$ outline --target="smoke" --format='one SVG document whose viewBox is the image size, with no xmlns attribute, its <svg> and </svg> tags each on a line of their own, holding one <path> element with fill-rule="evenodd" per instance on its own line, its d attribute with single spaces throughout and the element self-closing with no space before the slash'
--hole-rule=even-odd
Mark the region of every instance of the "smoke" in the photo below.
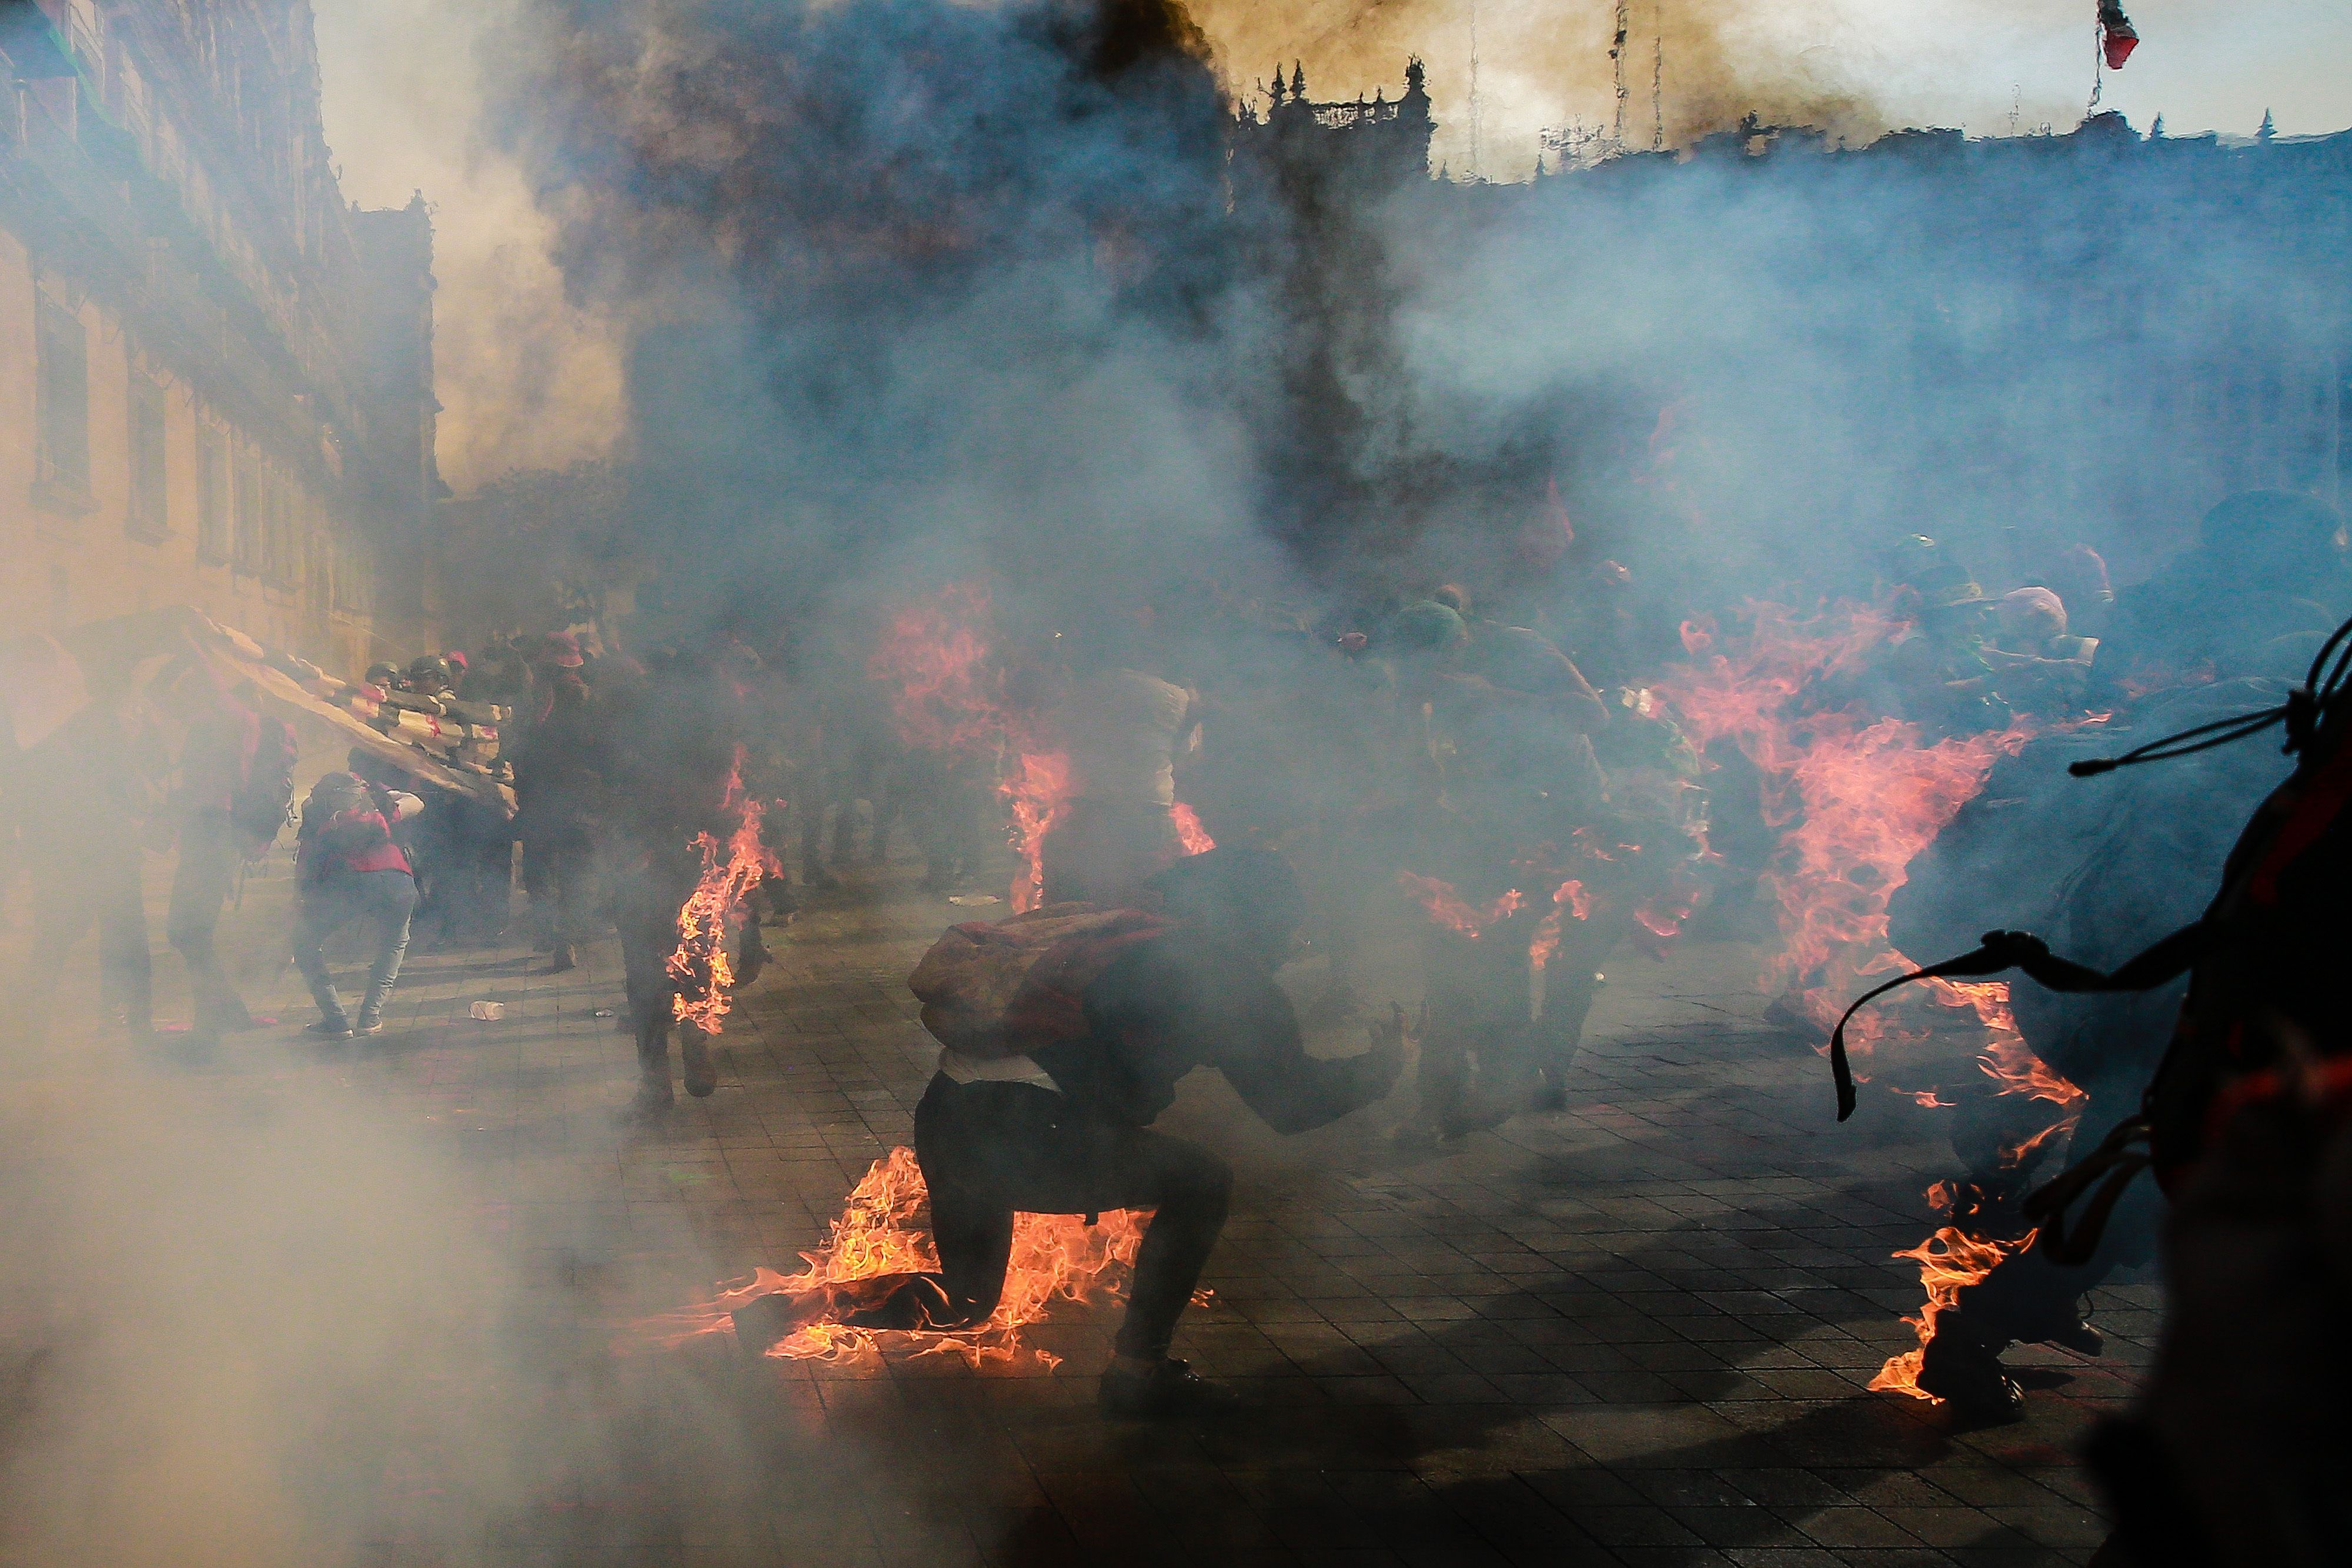
<svg viewBox="0 0 2352 1568">
<path fill-rule="evenodd" d="M 320 7 L 317 28 L 321 79 L 320 110 L 348 199 L 365 207 L 399 207 L 421 193 L 431 206 L 435 234 L 437 455 L 445 477 L 461 495 L 509 470 L 559 467 L 604 455 L 620 434 L 623 414 L 620 368 L 610 325 L 565 298 L 561 274 L 547 256 L 554 230 L 513 164 L 480 141 L 479 39 L 501 9 L 497 0 L 369 0 Z"/>
<path fill-rule="evenodd" d="M 1129 580 L 1172 558 L 1251 560 L 1252 463 L 1232 372 L 1263 336 L 1225 196 L 1222 105 L 1197 37 L 1179 13 L 1148 5 L 982 8 L 907 0 L 829 7 L 726 4 L 566 5 L 525 5 L 495 43 L 496 127 L 560 226 L 555 256 L 575 297 L 619 322 L 631 392 L 633 454 L 678 586 L 719 601 L 753 576 L 771 608 L 803 585 L 873 573 L 913 550 L 949 570 L 975 558 L 1056 562 L 1067 581 Z"/>
<path fill-rule="evenodd" d="M 793 1454 L 772 1408 L 746 1409 L 726 1359 L 614 1356 L 617 1322 L 675 1305 L 716 1270 L 676 1203 L 639 1203 L 596 1191 L 595 1161 L 541 1156 L 538 1119 L 481 1105 L 436 1073 L 421 1091 L 406 1087 L 419 1060 L 394 1039 L 391 1059 L 337 1062 L 298 1045 L 241 1036 L 233 1071 L 215 1074 L 190 1058 L 176 1071 L 55 1030 L 7 1038 L 9 1161 L 0 1174 L 12 1241 L 0 1274 L 0 1557 L 26 1568 L 320 1568 L 326 1564 L 509 1563 L 521 1551 L 568 1563 L 645 1548 L 647 1533 L 699 1509 L 741 1530 L 776 1484 L 763 1466 L 857 1461 L 835 1430 L 824 1456 Z M 658 1147 L 623 1155 L 646 1180 L 663 1180 Z M 236 922 L 257 936 L 284 927 L 249 908 Z"/>
</svg>

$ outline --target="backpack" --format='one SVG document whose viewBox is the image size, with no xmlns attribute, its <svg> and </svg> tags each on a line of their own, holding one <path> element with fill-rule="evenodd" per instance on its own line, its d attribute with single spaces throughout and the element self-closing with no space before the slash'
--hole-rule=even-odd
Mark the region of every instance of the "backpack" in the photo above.
<svg viewBox="0 0 2352 1568">
<path fill-rule="evenodd" d="M 298 756 L 296 735 L 290 724 L 264 716 L 260 718 L 254 753 L 244 778 L 232 795 L 229 810 L 231 823 L 264 848 L 274 842 L 289 820 L 294 796 L 292 775 Z"/>
<path fill-rule="evenodd" d="M 376 850 L 391 842 L 389 824 L 373 792 L 362 779 L 349 772 L 325 774 L 316 784 L 303 805 L 300 836 L 304 845 L 304 863 L 315 876 L 335 862 Z"/>
<path fill-rule="evenodd" d="M 1066 903 L 1045 906 L 997 923 L 976 922 L 951 926 L 928 950 L 908 980 L 921 1005 L 920 1022 L 940 1044 L 974 1060 L 1003 1059 L 1087 1035 L 1083 999 L 1086 988 L 1127 950 L 1171 928 L 1170 921 L 1147 912 Z"/>
</svg>

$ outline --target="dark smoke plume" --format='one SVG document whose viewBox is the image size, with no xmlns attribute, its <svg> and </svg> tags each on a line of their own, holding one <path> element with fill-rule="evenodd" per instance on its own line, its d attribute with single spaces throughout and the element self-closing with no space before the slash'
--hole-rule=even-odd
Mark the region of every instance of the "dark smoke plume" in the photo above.
<svg viewBox="0 0 2352 1568">
<path fill-rule="evenodd" d="M 1235 246 L 1240 221 L 1226 179 L 1223 106 L 1197 29 L 1165 0 L 972 7 L 920 0 L 823 6 L 732 0 L 537 0 L 500 37 L 491 79 L 510 85 L 498 123 L 562 225 L 558 256 L 571 289 L 625 321 L 638 507 L 658 531 L 672 579 L 721 616 L 731 598 L 777 614 L 821 584 L 914 560 L 947 571 L 1010 554 L 1090 582 L 1149 575 L 1159 561 L 1248 551 L 1254 466 L 1235 376 L 1265 331 Z"/>
</svg>

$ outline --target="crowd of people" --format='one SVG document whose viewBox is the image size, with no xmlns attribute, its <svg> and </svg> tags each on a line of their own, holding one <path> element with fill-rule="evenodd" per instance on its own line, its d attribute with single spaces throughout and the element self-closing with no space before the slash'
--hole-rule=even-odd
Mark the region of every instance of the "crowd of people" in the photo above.
<svg viewBox="0 0 2352 1568">
<path fill-rule="evenodd" d="M 970 909 L 1011 897 L 1014 920 L 968 924 L 970 963 L 942 971 L 941 1008 L 982 1009 L 982 1028 L 950 1034 L 917 1127 L 947 1272 L 932 1316 L 986 1315 L 1016 1209 L 1158 1207 L 1113 1400 L 1140 1409 L 1206 1397 L 1165 1352 L 1225 1203 L 1223 1166 L 1149 1130 L 1183 1070 L 1216 1064 L 1276 1127 L 1309 1126 L 1386 1095 L 1415 1040 L 1419 1073 L 1402 1138 L 1438 1143 L 1568 1101 L 1571 1062 L 1611 954 L 1630 942 L 1661 951 L 1715 894 L 1734 904 L 1773 853 L 1758 800 L 1690 743 L 1657 689 L 1673 634 L 1622 608 L 1622 570 L 1506 611 L 1458 581 L 1358 599 L 1313 617 L 1202 586 L 982 632 L 980 657 L 951 685 L 909 682 L 889 617 L 819 645 L 709 628 L 627 652 L 584 628 L 514 635 L 369 671 L 369 688 L 475 705 L 499 716 L 499 775 L 512 780 L 511 820 L 472 793 L 431 786 L 363 747 L 293 803 L 294 735 L 251 692 L 192 662 L 173 688 L 184 738 L 173 758 L 125 705 L 74 700 L 36 649 L 13 652 L 7 809 L 39 908 L 24 1002 L 36 1009 L 71 945 L 98 927 L 106 1003 L 140 1036 L 154 1027 L 138 847 L 179 849 L 167 933 L 187 965 L 199 1034 L 232 1034 L 252 1022 L 215 951 L 215 931 L 241 869 L 297 821 L 299 917 L 289 946 L 331 1038 L 380 1033 L 414 923 L 431 944 L 489 943 L 509 933 L 519 856 L 524 928 L 552 970 L 573 967 L 583 945 L 617 933 L 641 1078 L 630 1113 L 656 1117 L 672 1104 L 672 1043 L 690 1095 L 717 1087 L 704 1027 L 678 1007 L 680 914 L 709 864 L 700 846 L 735 839 L 756 807 L 761 866 L 727 920 L 723 984 L 748 986 L 767 957 L 761 930 L 912 840 L 926 892 Z M 1946 546 L 1907 535 L 1880 557 L 1867 609 L 1884 632 L 1805 700 L 1907 721 L 1926 742 L 2032 722 L 2036 737 L 1933 848 L 1892 913 L 1906 952 L 1999 922 L 2103 935 L 2108 960 L 2200 896 L 2260 779 L 2204 777 L 2158 814 L 2168 878 L 2113 846 L 2132 822 L 2068 834 L 2063 805 L 2032 821 L 1990 809 L 2033 794 L 2055 748 L 2106 744 L 2294 676 L 2349 601 L 2340 520 L 2313 501 L 2258 494 L 2217 507 L 2193 546 L 2121 596 L 2086 548 L 1991 591 Z M 2073 1301 L 2085 1281 L 2152 1245 L 2154 1219 L 2125 1225 L 2091 1274 L 2021 1256 L 1949 1317 L 1921 1385 L 1979 1407 L 2018 1401 L 1996 1358 L 2015 1339 L 2095 1345 Z M 2148 1004 L 2020 1002 L 2027 1044 L 2105 1110 L 2138 1092 L 2162 1038 Z M 1323 956 L 1303 1013 L 1311 1024 L 1365 1010 L 1369 943 L 1395 911 L 1418 933 L 1421 1015 L 1368 1016 L 1374 1049 L 1353 1064 L 1306 1064 L 1299 1017 L 1271 978 L 1305 940 Z M 349 1012 L 328 971 L 328 938 L 352 926 L 368 935 L 366 988 Z M 2022 1176 L 1970 1161 L 1979 1201 L 1998 1207 Z"/>
</svg>

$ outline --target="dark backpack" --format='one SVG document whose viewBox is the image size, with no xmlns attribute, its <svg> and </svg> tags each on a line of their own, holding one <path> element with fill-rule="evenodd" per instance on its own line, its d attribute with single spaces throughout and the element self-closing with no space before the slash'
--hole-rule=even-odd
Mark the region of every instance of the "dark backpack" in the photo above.
<svg viewBox="0 0 2352 1568">
<path fill-rule="evenodd" d="M 246 776 L 231 797 L 229 814 L 232 824 L 264 848 L 275 841 L 289 819 L 294 796 L 293 773 L 299 753 L 294 728 L 281 720 L 260 717 L 255 752 Z"/>
<path fill-rule="evenodd" d="M 985 1061 L 1025 1054 L 1045 1046 L 1086 1036 L 1083 992 L 1121 953 L 1170 929 L 1170 922 L 1151 913 L 1067 903 L 1047 906 L 997 923 L 971 923 L 950 927 L 923 956 L 908 982 L 920 1003 L 923 1027 L 940 1043 L 968 1057 Z"/>
</svg>

